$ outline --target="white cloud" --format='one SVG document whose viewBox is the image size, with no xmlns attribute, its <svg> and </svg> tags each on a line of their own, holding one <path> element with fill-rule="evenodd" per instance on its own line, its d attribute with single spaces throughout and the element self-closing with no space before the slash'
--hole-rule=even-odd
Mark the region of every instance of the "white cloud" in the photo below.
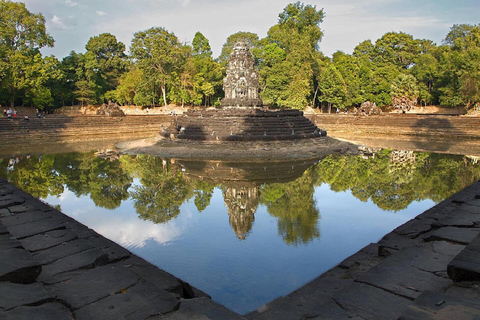
<svg viewBox="0 0 480 320">
<path fill-rule="evenodd" d="M 107 14 L 103 11 L 96 11 L 96 14 L 99 16 L 104 16 Z"/>
<path fill-rule="evenodd" d="M 78 3 L 71 0 L 65 0 L 65 4 L 70 7 L 73 7 L 77 5 Z"/>
<path fill-rule="evenodd" d="M 54 26 L 54 28 L 61 29 L 65 29 L 67 28 L 65 24 L 64 23 L 61 18 L 55 15 L 50 20 L 50 21 Z"/>
</svg>

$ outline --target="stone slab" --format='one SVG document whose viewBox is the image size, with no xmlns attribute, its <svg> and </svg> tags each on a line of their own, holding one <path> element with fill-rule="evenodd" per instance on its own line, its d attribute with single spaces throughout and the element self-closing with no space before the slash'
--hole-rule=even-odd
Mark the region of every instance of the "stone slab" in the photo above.
<svg viewBox="0 0 480 320">
<path fill-rule="evenodd" d="M 48 265 L 43 266 L 43 270 L 39 277 L 40 281 L 49 281 L 57 275 L 59 274 L 78 269 L 89 269 L 93 268 L 97 266 L 102 266 L 108 264 L 108 256 L 101 250 L 97 248 L 93 248 L 73 254 L 63 258 L 59 259 L 52 263 Z"/>
<path fill-rule="evenodd" d="M 90 238 L 89 236 L 88 241 L 92 243 L 95 247 L 99 248 L 107 254 L 110 262 L 114 262 L 120 260 L 126 259 L 130 257 L 131 252 L 112 241 L 108 239 L 101 236 L 95 236 Z"/>
<path fill-rule="evenodd" d="M 72 320 L 73 318 L 72 314 L 66 307 L 59 303 L 47 303 L 39 306 L 33 306 L 29 307 L 25 306 L 16 308 L 9 311 L 3 312 L 0 313 L 0 320 L 14 319 L 17 320 L 28 320 L 43 319 L 48 320 L 52 319 L 59 320 Z"/>
<path fill-rule="evenodd" d="M 18 214 L 14 214 L 9 216 L 0 218 L 0 220 L 5 226 L 10 227 L 19 225 L 36 221 L 44 219 L 51 217 L 52 216 L 48 213 L 40 210 L 34 210 L 30 211 Z"/>
<path fill-rule="evenodd" d="M 8 234 L 0 234 L 0 250 L 10 249 L 15 248 L 22 248 L 22 246 L 20 242 L 15 238 L 11 236 L 11 235 L 7 233 Z"/>
<path fill-rule="evenodd" d="M 180 281 L 175 277 L 169 273 L 160 269 L 137 256 L 133 255 L 127 260 L 121 262 L 121 264 L 140 277 L 156 286 L 158 288 L 172 293 L 177 294 L 182 297 L 184 296 L 183 287 Z"/>
<path fill-rule="evenodd" d="M 0 217 L 6 217 L 11 215 L 11 212 L 6 208 L 0 208 Z"/>
<path fill-rule="evenodd" d="M 367 273 L 359 277 L 357 281 L 371 285 L 410 299 L 414 299 L 419 296 L 422 292 L 434 290 L 444 290 L 452 283 L 450 279 L 446 279 L 438 276 L 430 272 L 423 271 L 409 265 L 409 262 L 393 261 L 385 261 L 385 262 L 372 269 Z"/>
<path fill-rule="evenodd" d="M 64 301 L 74 310 L 76 310 L 133 286 L 138 281 L 139 277 L 126 268 L 117 264 L 110 264 L 105 266 L 83 271 L 81 274 L 66 281 L 49 286 L 46 286 L 47 291 Z"/>
<path fill-rule="evenodd" d="M 34 258 L 40 263 L 44 265 L 49 264 L 60 259 L 89 249 L 93 249 L 94 247 L 90 242 L 84 239 L 75 239 L 71 241 L 64 242 L 54 247 L 50 247 L 50 248 L 33 253 Z M 30 239 L 29 237 L 25 239 Z"/>
<path fill-rule="evenodd" d="M 448 265 L 448 270 L 447 268 L 448 275 L 452 280 L 456 282 L 465 281 L 480 281 L 480 251 L 468 245 L 465 249 L 454 258 Z"/>
<path fill-rule="evenodd" d="M 62 222 L 52 218 L 44 219 L 21 225 L 13 226 L 9 228 L 10 233 L 18 239 L 29 237 L 49 231 L 61 229 L 66 229 Z"/>
<path fill-rule="evenodd" d="M 54 230 L 50 231 L 30 237 L 21 239 L 21 242 L 24 248 L 32 252 L 43 250 L 50 248 L 69 241 L 75 239 L 77 236 L 69 230 L 63 229 L 58 230 Z"/>
<path fill-rule="evenodd" d="M 74 314 L 75 318 L 79 320 L 84 320 L 99 319 L 106 320 L 129 319 L 133 320 L 144 319 L 153 315 L 164 314 L 172 312 L 179 307 L 179 297 L 175 295 L 159 289 L 153 285 L 142 281 L 129 288 L 79 309 Z"/>
<path fill-rule="evenodd" d="M 352 285 L 338 293 L 334 298 L 335 301 L 340 307 L 354 316 L 361 317 L 365 319 L 397 319 L 400 314 L 411 304 L 411 300 L 407 299 L 386 291 L 366 284 L 358 283 L 353 283 Z"/>
<path fill-rule="evenodd" d="M 418 219 L 420 218 L 415 218 L 396 228 L 394 231 L 396 233 L 410 238 L 414 238 L 432 229 L 432 224 L 436 222 L 436 220 L 427 218 Z"/>
<path fill-rule="evenodd" d="M 179 311 L 176 311 L 180 314 L 176 317 L 176 313 L 167 319 L 184 319 L 184 310 L 187 309 L 186 311 L 190 313 L 193 309 L 195 311 L 198 319 L 204 319 L 197 315 L 202 315 L 206 317 L 206 319 L 213 320 L 222 320 L 226 319 L 233 320 L 245 320 L 246 318 L 242 316 L 237 314 L 221 305 L 216 303 L 210 299 L 203 297 L 199 298 L 189 299 L 181 299 Z"/>
<path fill-rule="evenodd" d="M 398 318 L 404 320 L 417 320 L 450 319 L 462 320 L 479 319 L 480 317 L 480 302 L 477 300 L 471 300 L 434 292 L 427 292 L 419 296 L 412 305 L 408 307 L 405 312 Z"/>
<path fill-rule="evenodd" d="M 0 309 L 7 310 L 20 306 L 30 305 L 34 304 L 38 304 L 52 298 L 47 292 L 42 284 L 38 283 L 28 284 L 19 284 L 8 282 L 0 282 Z"/>
<path fill-rule="evenodd" d="M 465 244 L 465 245 L 469 243 L 480 233 L 480 229 L 476 228 L 462 228 L 447 226 L 449 227 L 443 227 L 425 235 L 424 240 L 427 241 L 435 241 L 442 240 L 459 243 L 460 244 Z"/>
<path fill-rule="evenodd" d="M 8 281 L 16 283 L 23 283 L 27 284 L 35 281 L 40 273 L 42 268 L 27 250 L 16 248 L 4 250 L 3 249 L 0 261 L 0 281 Z"/>
</svg>

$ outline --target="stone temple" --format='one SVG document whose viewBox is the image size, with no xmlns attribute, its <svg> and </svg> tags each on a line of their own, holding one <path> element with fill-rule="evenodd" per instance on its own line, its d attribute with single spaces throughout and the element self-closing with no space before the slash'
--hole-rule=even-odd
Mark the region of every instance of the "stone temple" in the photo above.
<svg viewBox="0 0 480 320">
<path fill-rule="evenodd" d="M 237 42 L 233 51 L 229 57 L 226 72 L 226 76 L 223 82 L 223 89 L 225 93 L 225 97 L 222 101 L 222 107 L 261 107 L 263 104 L 259 96 L 259 83 L 258 76 L 254 68 L 254 60 L 252 55 L 247 46 L 242 42 Z"/>
<path fill-rule="evenodd" d="M 260 90 L 258 74 L 255 70 L 253 57 L 247 46 L 242 42 L 237 42 L 228 60 L 226 75 L 223 82 L 223 87 L 225 94 L 221 108 L 197 108 L 188 110 L 181 115 L 172 117 L 171 125 L 162 130 L 159 135 L 164 138 L 174 139 L 227 141 L 271 141 L 315 138 L 326 135 L 326 131 L 320 129 L 303 115 L 303 111 L 288 109 L 276 109 L 272 110 L 264 106 L 259 94 Z M 238 234 L 243 234 L 248 228 L 248 223 L 243 231 L 239 228 Z"/>
</svg>

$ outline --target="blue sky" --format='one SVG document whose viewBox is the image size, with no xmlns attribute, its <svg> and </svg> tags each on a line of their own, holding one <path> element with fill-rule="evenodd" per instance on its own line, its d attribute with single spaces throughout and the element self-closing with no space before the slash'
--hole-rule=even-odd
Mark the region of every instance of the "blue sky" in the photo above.
<svg viewBox="0 0 480 320">
<path fill-rule="evenodd" d="M 142 31 L 155 26 L 163 27 L 176 35 L 181 42 L 190 42 L 197 31 L 202 32 L 210 41 L 214 57 L 218 56 L 225 41 L 228 36 L 239 31 L 246 31 L 258 34 L 260 38 L 265 37 L 269 28 L 277 23 L 278 15 L 287 5 L 296 1 L 278 0 L 23 0 L 30 12 L 42 13 L 47 21 L 47 30 L 55 39 L 55 48 L 42 50 L 45 55 L 52 54 L 61 59 L 72 51 L 85 52 L 85 45 L 90 37 L 106 32 L 113 34 L 128 47 L 135 32 Z M 480 24 L 480 0 L 333 0 L 314 0 L 301 2 L 324 9 L 325 17 L 320 26 L 325 33 L 320 45 L 320 51 L 329 56 L 338 50 L 350 53 L 357 44 L 368 39 L 374 42 L 385 33 L 391 31 L 402 31 L 412 35 L 416 38 L 430 39 L 439 45 L 454 24 Z"/>
</svg>

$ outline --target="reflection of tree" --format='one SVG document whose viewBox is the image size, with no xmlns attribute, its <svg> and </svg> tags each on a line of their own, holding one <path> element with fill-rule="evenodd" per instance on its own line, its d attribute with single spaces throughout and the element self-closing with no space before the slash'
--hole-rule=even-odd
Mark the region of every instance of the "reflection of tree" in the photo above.
<svg viewBox="0 0 480 320">
<path fill-rule="evenodd" d="M 59 172 L 55 170 L 53 165 L 56 157 L 52 155 L 40 156 L 7 159 L 2 160 L 0 164 L 2 175 L 9 181 L 20 188 L 34 196 L 39 198 L 41 197 L 45 198 L 49 195 L 60 195 L 64 190 L 64 185 L 66 178 L 59 174 Z"/>
<path fill-rule="evenodd" d="M 195 184 L 195 190 L 193 191 L 194 199 L 194 203 L 198 211 L 201 212 L 206 209 L 209 205 L 212 197 L 215 186 L 214 184 L 200 180 L 198 180 Z"/>
<path fill-rule="evenodd" d="M 318 164 L 317 169 L 322 182 L 329 183 L 333 191 L 345 191 L 350 189 L 353 195 L 364 202 L 369 199 L 382 209 L 396 211 L 404 209 L 412 202 L 417 200 L 430 199 L 438 202 L 459 191 L 473 182 L 480 177 L 480 168 L 469 161 L 463 156 L 433 154 L 422 152 L 407 153 L 393 152 L 387 149 L 379 150 L 375 158 L 364 159 L 360 156 L 328 156 Z"/>
<path fill-rule="evenodd" d="M 143 155 L 134 157 L 122 157 L 122 162 L 127 169 L 134 175 L 140 178 L 141 185 L 135 186 L 131 194 L 137 212 L 143 219 L 150 220 L 156 223 L 164 223 L 175 217 L 180 213 L 179 209 L 183 202 L 191 196 L 194 188 L 190 182 L 183 178 L 182 173 L 172 169 L 172 165 L 159 158 L 151 156 Z"/>
<path fill-rule="evenodd" d="M 91 153 L 82 154 L 74 153 L 61 154 L 41 156 L 23 157 L 13 166 L 7 164 L 6 177 L 9 181 L 36 197 L 44 198 L 50 195 L 59 195 L 63 192 L 65 187 L 78 196 L 89 195 L 96 205 L 110 209 L 118 207 L 122 200 L 129 198 L 128 190 L 132 180 L 123 170 L 119 161 L 106 161 L 96 157 Z M 9 161 L 3 160 L 2 163 Z"/>
<path fill-rule="evenodd" d="M 55 170 L 59 172 L 66 177 L 66 187 L 78 196 L 90 194 L 90 198 L 94 201 L 95 205 L 109 209 L 117 208 L 121 203 L 121 201 L 128 199 L 129 195 L 128 190 L 131 184 L 132 180 L 123 170 L 121 164 L 118 160 L 110 161 L 96 157 L 91 153 L 86 153 L 82 154 L 65 154 L 57 155 L 55 161 Z"/>
<path fill-rule="evenodd" d="M 228 186 L 224 186 L 224 200 L 229 217 L 229 223 L 239 239 L 244 240 L 252 228 L 255 217 L 254 216 L 258 206 L 258 188 L 255 184 L 249 185 L 240 185 L 236 186 L 231 184 Z"/>
<path fill-rule="evenodd" d="M 266 205 L 270 214 L 278 219 L 278 232 L 287 244 L 292 244 L 297 245 L 301 243 L 305 244 L 320 236 L 320 232 L 317 225 L 319 217 L 319 212 L 313 197 L 315 180 L 316 180 L 315 171 L 309 168 L 302 176 L 294 181 L 286 183 L 275 183 L 266 185 L 262 185 L 260 193 L 260 202 Z"/>
</svg>

